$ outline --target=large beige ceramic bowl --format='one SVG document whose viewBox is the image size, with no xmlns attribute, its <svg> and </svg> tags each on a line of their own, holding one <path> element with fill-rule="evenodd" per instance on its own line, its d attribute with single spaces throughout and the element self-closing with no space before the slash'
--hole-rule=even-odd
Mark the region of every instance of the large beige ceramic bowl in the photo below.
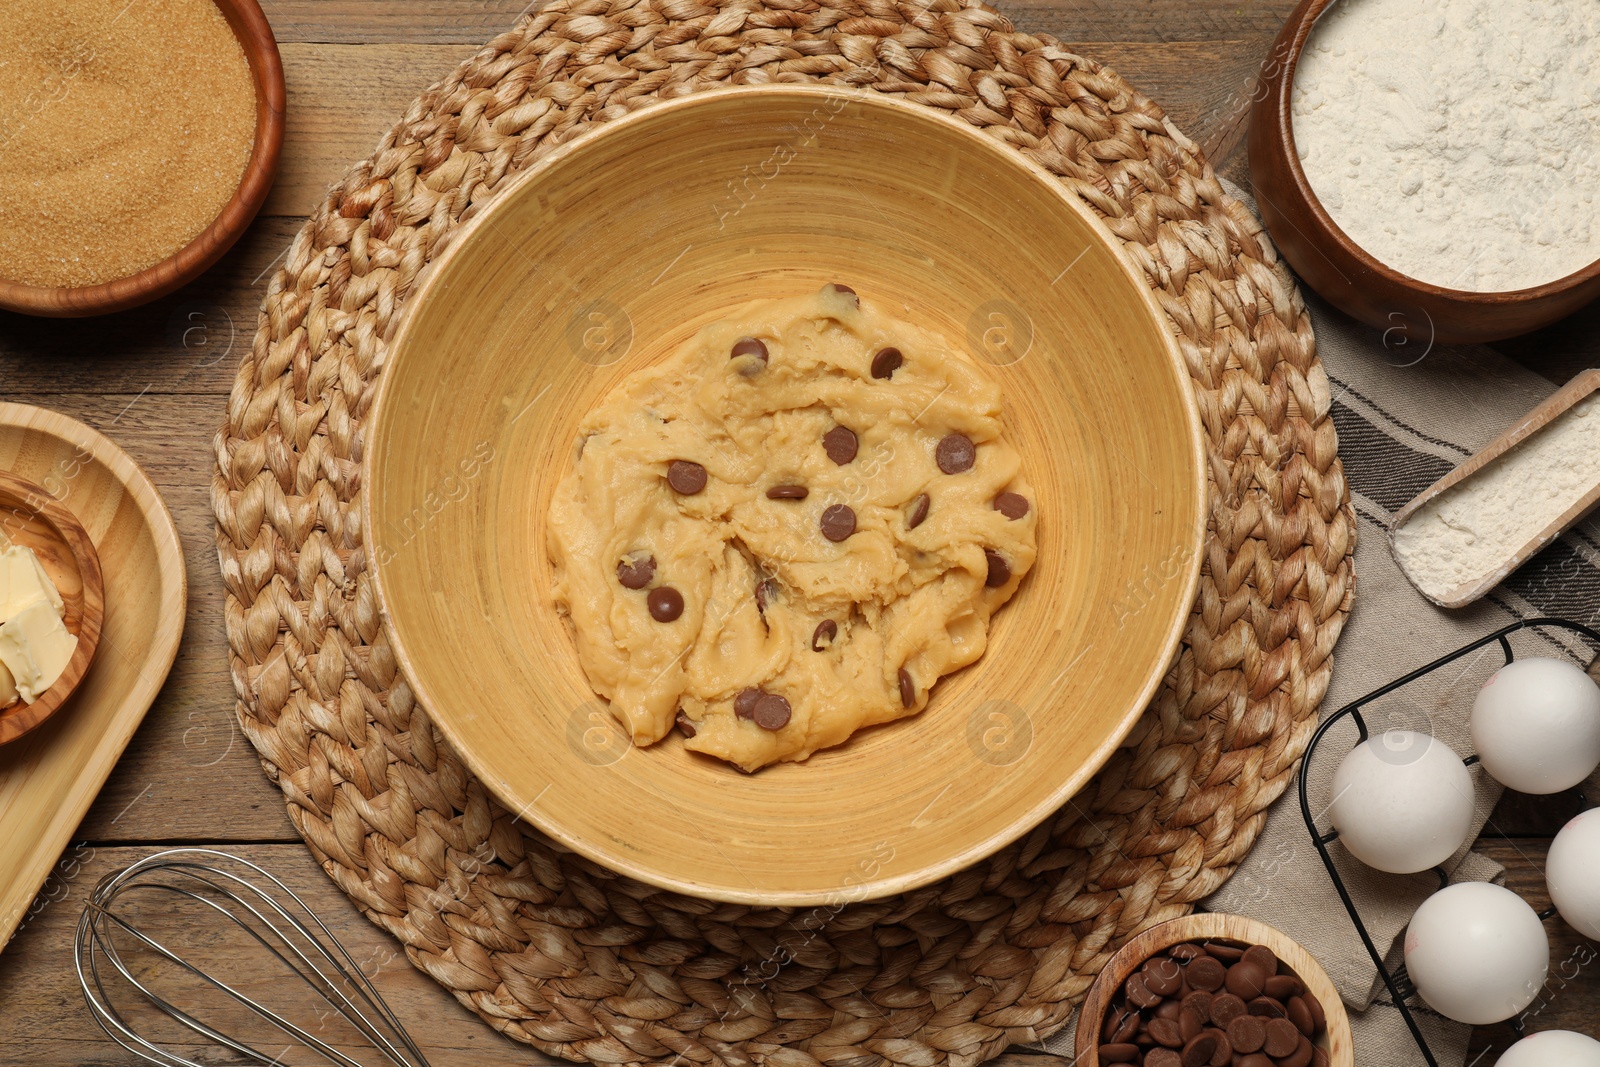
<svg viewBox="0 0 1600 1067">
<path fill-rule="evenodd" d="M 366 539 L 392 644 L 420 702 L 476 774 L 510 811 L 596 862 L 644 881 L 710 898 L 766 904 L 841 903 L 919 886 L 974 862 L 1027 831 L 1069 799 L 1105 761 L 1157 689 L 1193 601 L 1203 526 L 1204 482 L 1197 417 L 1177 349 L 1144 281 L 1116 250 L 1117 242 L 1061 184 L 991 137 L 919 106 L 854 91 L 777 86 L 693 95 L 615 120 L 545 156 L 464 229 L 432 267 L 394 340 L 366 440 Z M 633 750 L 585 681 L 565 619 L 554 611 L 544 529 L 552 491 L 572 460 L 579 419 L 612 388 L 736 304 L 760 297 L 809 292 L 833 280 L 970 350 L 1003 386 L 1008 424 L 1038 499 L 1039 561 L 995 622 L 984 658 L 938 684 L 923 715 L 865 732 L 842 747 L 750 775 L 685 750 L 676 738 Z"/>
</svg>

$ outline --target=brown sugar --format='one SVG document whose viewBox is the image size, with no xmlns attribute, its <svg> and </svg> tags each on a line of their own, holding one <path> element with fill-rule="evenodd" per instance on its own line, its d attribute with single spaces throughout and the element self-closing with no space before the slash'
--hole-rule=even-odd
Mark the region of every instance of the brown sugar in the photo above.
<svg viewBox="0 0 1600 1067">
<path fill-rule="evenodd" d="M 223 209 L 237 188 L 254 145 L 256 95 L 245 56 L 220 10 L 209 0 L 8 0 L 0 33 L 0 277 L 35 286 L 79 287 L 128 277 L 171 256 L 201 233 Z"/>
</svg>

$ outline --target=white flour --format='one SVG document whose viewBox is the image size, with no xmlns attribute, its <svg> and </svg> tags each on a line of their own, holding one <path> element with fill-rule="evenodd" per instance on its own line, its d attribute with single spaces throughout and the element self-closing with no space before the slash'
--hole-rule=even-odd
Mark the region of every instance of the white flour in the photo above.
<svg viewBox="0 0 1600 1067">
<path fill-rule="evenodd" d="M 1503 569 L 1514 554 L 1600 483 L 1600 397 L 1591 395 L 1482 470 L 1431 501 L 1394 532 L 1395 557 L 1402 568 L 1422 592 L 1441 600 L 1462 585 L 1476 582 Z"/>
<path fill-rule="evenodd" d="M 1555 281 L 1600 259 L 1600 223 L 1595 218 L 1595 195 L 1600 183 L 1600 0 L 1342 0 L 1329 8 L 1315 28 L 1297 68 L 1293 98 L 1294 135 L 1306 175 L 1329 214 L 1351 238 L 1385 264 L 1413 278 L 1451 288 L 1479 291 L 1513 290 Z"/>
</svg>

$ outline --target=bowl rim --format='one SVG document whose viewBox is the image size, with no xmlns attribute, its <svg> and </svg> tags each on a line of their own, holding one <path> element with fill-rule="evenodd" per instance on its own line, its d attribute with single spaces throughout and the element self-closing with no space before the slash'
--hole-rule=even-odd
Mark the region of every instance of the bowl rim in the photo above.
<svg viewBox="0 0 1600 1067">
<path fill-rule="evenodd" d="M 214 219 L 197 235 L 171 255 L 129 276 L 87 286 L 43 287 L 0 277 L 0 309 L 42 317 L 86 317 L 126 310 L 156 300 L 193 281 L 223 256 L 248 229 L 263 205 L 275 179 L 281 155 L 286 105 L 286 87 L 281 57 L 272 28 L 256 0 L 208 0 L 222 12 L 246 59 L 256 97 L 256 122 L 251 152 L 235 190 Z"/>
<path fill-rule="evenodd" d="M 1112 997 L 1142 961 L 1177 944 L 1202 940 L 1227 941 L 1260 945 L 1270 948 L 1306 985 L 1316 984 L 1332 997 L 1318 997 L 1327 1017 L 1325 1040 L 1330 1046 L 1338 1041 L 1342 1058 L 1332 1060 L 1331 1067 L 1353 1067 L 1352 1033 L 1348 1013 L 1335 985 L 1320 962 L 1298 941 L 1266 922 L 1234 913 L 1197 911 L 1160 922 L 1133 936 L 1107 960 L 1081 1001 L 1074 1041 L 1077 1062 L 1085 1067 L 1097 1064 L 1101 1027 Z M 1293 960 L 1285 958 L 1287 949 L 1296 956 Z"/>
<path fill-rule="evenodd" d="M 1569 274 L 1538 285 L 1516 289 L 1480 291 L 1441 286 L 1411 276 L 1377 258 L 1339 226 L 1320 200 L 1303 168 L 1294 135 L 1293 94 L 1299 60 L 1322 15 L 1339 0 L 1303 0 L 1286 21 L 1274 52 L 1287 40 L 1288 46 L 1272 97 L 1271 122 L 1296 190 L 1314 217 L 1344 253 L 1356 261 L 1359 266 L 1407 290 L 1426 296 L 1488 307 L 1528 305 L 1576 290 L 1600 279 L 1600 258 Z M 1269 52 L 1268 65 L 1273 61 Z"/>
<path fill-rule="evenodd" d="M 64 503 L 35 482 L 5 470 L 0 470 L 0 491 L 29 500 L 38 499 L 43 503 L 26 505 L 35 517 L 51 527 L 71 553 L 81 581 L 85 608 L 79 619 L 76 648 L 60 676 L 31 703 L 0 708 L 0 746 L 19 739 L 54 716 L 74 693 L 87 675 L 99 646 L 104 625 L 105 599 L 104 575 L 96 546 L 80 519 Z"/>
<path fill-rule="evenodd" d="M 896 111 L 917 121 L 940 123 L 990 158 L 1027 169 L 1054 197 L 1091 226 L 1147 309 L 1181 399 L 1193 504 L 1177 602 L 1184 606 L 1173 614 L 1160 641 L 1160 669 L 1153 669 L 1117 723 L 1083 763 L 1044 796 L 983 839 L 939 861 L 891 876 L 872 876 L 849 887 L 851 900 L 871 900 L 919 888 L 972 865 L 1023 836 L 1069 801 L 1101 769 L 1147 709 L 1176 656 L 1197 596 L 1209 518 L 1209 485 L 1202 423 L 1190 376 L 1169 319 L 1153 295 L 1149 281 L 1105 223 L 1053 174 L 967 123 L 918 104 L 874 91 L 830 85 L 778 83 L 704 90 L 654 104 L 589 129 L 556 148 L 520 174 L 481 211 L 457 229 L 445 250 L 428 264 L 407 302 L 376 389 L 367 424 L 361 467 L 362 482 L 361 527 L 363 547 L 372 545 L 377 443 L 386 433 L 394 353 L 404 349 L 416 320 L 414 309 L 430 296 L 451 263 L 482 229 L 491 229 L 495 207 L 591 142 L 674 111 L 703 107 L 727 97 L 758 95 L 823 101 L 845 97 L 864 106 Z M 458 734 L 449 715 L 438 715 L 436 693 L 417 676 L 409 647 L 393 621 L 390 594 L 375 552 L 367 557 L 382 626 L 399 669 L 417 699 L 472 772 L 492 794 L 557 842 L 606 868 L 648 884 L 696 898 L 752 905 L 801 907 L 835 903 L 838 889 L 794 892 L 704 886 L 635 862 L 628 852 L 597 847 L 593 841 L 541 816 L 537 805 L 506 793 L 510 784 L 495 778 Z"/>
</svg>

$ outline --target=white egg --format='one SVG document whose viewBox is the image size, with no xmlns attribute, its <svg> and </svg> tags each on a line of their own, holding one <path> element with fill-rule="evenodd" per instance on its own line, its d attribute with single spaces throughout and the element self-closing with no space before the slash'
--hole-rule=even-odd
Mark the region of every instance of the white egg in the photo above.
<svg viewBox="0 0 1600 1067">
<path fill-rule="evenodd" d="M 1546 862 L 1546 878 L 1551 898 L 1564 920 L 1577 931 L 1591 938 L 1600 939 L 1600 808 L 1593 808 L 1576 816 L 1558 833 L 1549 850 Z"/>
<path fill-rule="evenodd" d="M 1471 722 L 1472 741 L 1486 771 L 1500 783 L 1527 794 L 1548 794 L 1574 787 L 1600 766 L 1600 687 L 1578 667 L 1566 661 L 1546 658 L 1526 658 L 1509 663 L 1487 681 L 1475 701 Z"/>
<path fill-rule="evenodd" d="M 1421 998 L 1439 1013 L 1462 1023 L 1485 1025 L 1506 1020 L 1528 1006 L 1542 989 L 1547 974 L 1550 950 L 1546 930 L 1531 907 L 1512 891 L 1490 883 L 1466 882 L 1446 887 L 1428 898 L 1415 913 L 1405 935 L 1404 952 L 1407 971 Z"/>
<path fill-rule="evenodd" d="M 1415 873 L 1441 864 L 1460 848 L 1471 828 L 1475 797 L 1470 775 L 1457 753 L 1431 736 L 1413 731 L 1388 731 L 1353 748 L 1333 775 L 1329 815 L 1345 847 L 1364 864 L 1389 873 Z"/>
<path fill-rule="evenodd" d="M 1530 1035 L 1510 1047 L 1497 1061 L 1497 1067 L 1600 1067 L 1600 1041 L 1572 1031 L 1542 1031 Z"/>
</svg>

